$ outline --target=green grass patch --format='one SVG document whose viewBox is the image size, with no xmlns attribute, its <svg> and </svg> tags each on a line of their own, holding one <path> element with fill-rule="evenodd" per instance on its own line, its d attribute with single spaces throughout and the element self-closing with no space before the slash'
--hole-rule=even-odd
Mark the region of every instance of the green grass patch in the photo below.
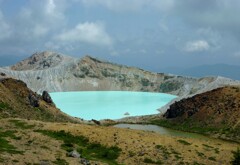
<svg viewBox="0 0 240 165">
<path fill-rule="evenodd" d="M 15 127 L 23 129 L 30 129 L 35 127 L 35 125 L 28 125 L 26 122 L 18 120 L 12 119 L 14 120 L 10 120 L 8 121 L 12 123 L 16 126 Z"/>
<path fill-rule="evenodd" d="M 233 157 L 231 161 L 231 164 L 234 165 L 239 165 L 240 163 L 240 150 L 239 147 L 236 151 L 232 151 L 233 155 Z"/>
<path fill-rule="evenodd" d="M 39 130 L 38 130 L 37 132 L 39 132 L 45 135 L 49 136 L 58 140 L 62 140 L 63 144 L 61 145 L 62 149 L 63 149 L 69 152 L 75 149 L 84 157 L 88 159 L 95 160 L 100 160 L 113 165 L 117 164 L 115 160 L 119 157 L 121 150 L 121 149 L 116 146 L 107 147 L 107 146 L 102 145 L 99 143 L 93 143 L 89 142 L 88 138 L 87 138 L 83 136 L 75 136 L 69 133 L 62 130 L 60 131 Z"/>
<path fill-rule="evenodd" d="M 11 108 L 9 105 L 9 104 L 1 102 L 0 103 L 0 110 L 8 109 L 12 109 Z"/>
<path fill-rule="evenodd" d="M 219 148 L 215 148 L 214 150 L 216 154 L 219 154 L 220 153 Z"/>
<path fill-rule="evenodd" d="M 17 136 L 16 138 L 15 134 L 17 131 L 12 130 L 8 130 L 6 131 L 2 131 L 4 132 L 0 131 L 0 137 L 9 137 L 13 139 L 17 139 Z"/>
<path fill-rule="evenodd" d="M 67 163 L 66 160 L 58 158 L 57 160 L 56 158 L 56 160 L 51 163 L 53 163 L 57 165 L 69 165 L 68 161 Z"/>
<path fill-rule="evenodd" d="M 6 152 L 12 154 L 21 154 L 24 152 L 22 151 L 15 150 L 17 149 L 12 145 L 11 145 L 9 141 L 4 138 L 8 137 L 12 139 L 16 139 L 19 137 L 16 137 L 14 133 L 16 133 L 16 131 L 8 130 L 3 132 L 1 130 L 0 133 L 0 153 L 2 152 Z"/>
<path fill-rule="evenodd" d="M 205 164 L 194 161 L 193 164 L 194 165 L 205 165 Z"/>
<path fill-rule="evenodd" d="M 197 155 L 200 157 L 204 158 L 205 157 L 204 153 L 200 152 L 196 150 Z"/>
<path fill-rule="evenodd" d="M 0 157 L 0 163 L 3 163 L 4 161 L 4 159 Z"/>
<path fill-rule="evenodd" d="M 15 149 L 17 148 L 15 147 L 9 143 L 9 141 L 1 137 L 0 138 L 0 154 L 2 152 L 6 152 L 12 154 L 23 154 L 23 151 L 19 151 Z"/>
<path fill-rule="evenodd" d="M 184 140 L 179 139 L 181 140 L 176 140 L 180 143 L 186 145 L 190 145 L 192 144 Z"/>
<path fill-rule="evenodd" d="M 152 164 L 160 164 L 158 165 L 164 164 L 159 160 L 155 161 L 149 158 L 145 158 L 143 162 L 145 163 Z"/>
<path fill-rule="evenodd" d="M 214 157 L 210 157 L 207 159 L 214 161 L 216 161 L 216 158 Z"/>
</svg>

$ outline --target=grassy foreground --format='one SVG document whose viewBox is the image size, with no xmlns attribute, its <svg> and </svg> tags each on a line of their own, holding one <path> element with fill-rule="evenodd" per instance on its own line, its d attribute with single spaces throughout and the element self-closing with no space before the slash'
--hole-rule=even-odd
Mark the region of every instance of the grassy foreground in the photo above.
<svg viewBox="0 0 240 165">
<path fill-rule="evenodd" d="M 81 124 L 61 123 L 49 123 L 36 121 L 16 119 L 1 119 L 0 140 L 0 164 L 40 164 L 44 163 L 55 164 L 79 164 L 81 158 L 75 158 L 67 156 L 68 151 L 75 149 L 82 155 L 80 156 L 89 159 L 91 163 L 104 164 L 123 164 L 128 165 L 143 164 L 230 164 L 233 157 L 232 151 L 236 151 L 239 146 L 238 144 L 214 139 L 208 139 L 210 140 L 184 138 L 165 136 L 150 132 L 133 130 L 99 126 L 93 126 Z"/>
</svg>

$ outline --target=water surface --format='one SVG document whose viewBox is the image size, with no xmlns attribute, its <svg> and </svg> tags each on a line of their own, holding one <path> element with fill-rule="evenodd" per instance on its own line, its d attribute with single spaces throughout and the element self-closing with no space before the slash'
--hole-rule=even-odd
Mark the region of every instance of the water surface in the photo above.
<svg viewBox="0 0 240 165">
<path fill-rule="evenodd" d="M 160 93 L 138 92 L 116 91 L 85 91 L 83 92 L 60 92 L 50 93 L 51 96 L 56 106 L 64 112 L 72 116 L 82 118 L 86 120 L 97 119 L 95 120 L 108 119 L 118 119 L 129 116 L 137 116 L 155 114 L 160 113 L 157 109 L 169 103 L 173 99 L 177 96 L 166 94 Z"/>
<path fill-rule="evenodd" d="M 191 133 L 180 131 L 174 130 L 169 128 L 153 125 L 131 124 L 118 124 L 113 127 L 122 128 L 126 128 L 139 130 L 150 131 L 158 133 L 163 135 L 167 135 L 181 137 L 195 138 L 200 139 L 208 140 L 210 138 L 196 133 Z"/>
</svg>

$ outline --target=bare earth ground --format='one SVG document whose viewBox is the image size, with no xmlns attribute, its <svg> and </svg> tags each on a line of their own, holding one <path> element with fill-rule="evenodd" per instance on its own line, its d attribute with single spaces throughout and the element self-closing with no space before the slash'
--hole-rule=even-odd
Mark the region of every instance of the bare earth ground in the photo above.
<svg viewBox="0 0 240 165">
<path fill-rule="evenodd" d="M 97 142 L 109 146 L 116 145 L 122 149 L 121 154 L 117 160 L 118 164 L 133 165 L 144 165 L 144 159 L 148 158 L 154 161 L 160 160 L 163 164 L 207 164 L 205 165 L 214 164 L 229 164 L 232 157 L 231 151 L 236 150 L 240 145 L 235 143 L 213 139 L 206 140 L 202 139 L 181 138 L 161 135 L 151 132 L 125 129 L 110 127 L 87 125 L 81 124 L 59 123 L 49 123 L 36 121 L 17 119 L 25 122 L 29 125 L 35 125 L 31 128 L 23 129 L 19 128 L 7 119 L 1 119 L 0 131 L 7 130 L 15 130 L 15 134 L 17 138 L 13 139 L 8 137 L 6 139 L 19 151 L 23 151 L 22 154 L 12 154 L 5 152 L 0 152 L 0 162 L 3 164 L 44 164 L 45 161 L 51 164 L 59 158 L 64 160 L 70 164 L 80 164 L 78 158 L 67 157 L 65 150 L 61 149 L 61 145 L 63 142 L 44 135 L 38 132 L 34 132 L 34 130 L 43 129 L 59 131 L 64 130 L 74 135 L 82 135 L 88 137 L 91 142 Z M 183 144 L 177 140 L 182 140 L 190 144 Z M 105 163 L 98 162 L 98 164 L 103 164 Z"/>
</svg>

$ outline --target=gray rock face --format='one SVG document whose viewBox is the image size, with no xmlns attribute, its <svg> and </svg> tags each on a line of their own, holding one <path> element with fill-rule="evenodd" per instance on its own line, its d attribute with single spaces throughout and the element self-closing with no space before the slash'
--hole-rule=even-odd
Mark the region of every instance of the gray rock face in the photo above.
<svg viewBox="0 0 240 165">
<path fill-rule="evenodd" d="M 33 70 L 41 70 L 50 68 L 54 67 L 58 65 L 68 57 L 61 56 L 61 55 L 54 52 L 50 52 L 46 51 L 41 53 L 36 53 L 34 54 L 30 57 L 29 58 L 22 61 L 12 66 L 11 67 L 12 70 L 20 71 Z"/>
<path fill-rule="evenodd" d="M 43 91 L 42 95 L 42 99 L 46 102 L 51 104 L 52 103 L 53 103 L 52 99 L 48 92 L 47 91 Z"/>
<path fill-rule="evenodd" d="M 129 91 L 138 91 L 161 92 L 176 95 L 183 97 L 207 91 L 219 87 L 227 85 L 235 85 L 240 84 L 240 82 L 221 77 L 208 77 L 197 79 L 198 78 L 185 77 L 167 74 L 150 72 L 137 68 L 114 64 L 87 56 L 81 59 L 78 59 L 52 52 L 43 52 L 41 53 L 37 53 L 25 60 L 11 67 L 0 68 L 0 72 L 12 77 L 26 82 L 29 88 L 38 93 L 42 93 L 44 91 L 52 92 L 73 91 L 108 91 L 112 90 L 116 91 L 120 90 Z"/>
<path fill-rule="evenodd" d="M 80 158 L 80 154 L 75 150 L 72 151 L 67 154 L 69 157 Z"/>
<path fill-rule="evenodd" d="M 3 77 L 7 75 L 4 73 L 0 73 L 0 76 L 4 76 Z"/>
<path fill-rule="evenodd" d="M 39 107 L 39 99 L 37 97 L 30 93 L 28 97 L 29 99 L 30 105 L 34 107 Z"/>
</svg>

